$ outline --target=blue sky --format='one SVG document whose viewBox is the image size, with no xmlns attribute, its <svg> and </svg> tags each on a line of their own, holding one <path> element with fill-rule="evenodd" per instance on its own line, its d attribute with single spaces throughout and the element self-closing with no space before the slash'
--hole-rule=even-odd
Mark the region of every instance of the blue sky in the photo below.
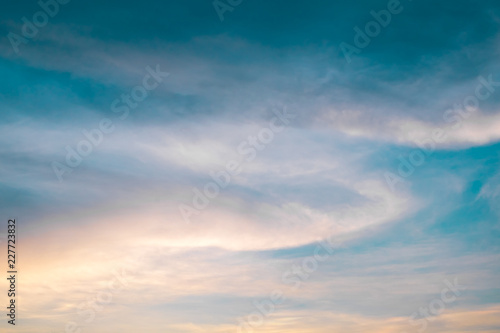
<svg viewBox="0 0 500 333">
<path fill-rule="evenodd" d="M 354 3 L 325 1 L 172 1 L 50 2 L 48 15 L 37 1 L 7 4 L 0 13 L 0 116 L 0 205 L 3 219 L 15 218 L 19 225 L 21 278 L 18 322 L 15 328 L 3 321 L 0 326 L 8 332 L 267 332 L 500 332 L 499 240 L 500 187 L 500 3 L 496 1 L 358 1 Z M 373 12 L 391 17 L 385 28 L 376 22 Z M 30 36 L 29 24 L 46 17 L 37 30 Z M 347 56 L 341 44 L 359 49 Z M 449 284 L 459 285 L 454 294 Z"/>
</svg>

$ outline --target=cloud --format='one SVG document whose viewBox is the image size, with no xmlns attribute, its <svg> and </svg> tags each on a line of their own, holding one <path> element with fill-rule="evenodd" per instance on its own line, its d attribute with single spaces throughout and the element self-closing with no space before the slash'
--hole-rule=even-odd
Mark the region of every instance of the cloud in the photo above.
<svg viewBox="0 0 500 333">
<path fill-rule="evenodd" d="M 6 216 L 15 216 L 20 224 L 21 299 L 19 332 L 63 330 L 68 321 L 83 321 L 77 307 L 102 291 L 120 268 L 126 269 L 130 285 L 105 306 L 85 330 L 95 332 L 126 331 L 169 332 L 235 332 L 239 320 L 255 310 L 254 301 L 264 299 L 275 289 L 286 290 L 287 302 L 279 306 L 260 329 L 264 332 L 399 332 L 413 329 L 407 318 L 437 295 L 445 278 L 458 277 L 470 287 L 460 300 L 430 324 L 429 332 L 493 331 L 498 328 L 498 187 L 499 95 L 487 89 L 490 93 L 472 112 L 454 107 L 476 95 L 480 77 L 498 79 L 499 1 L 403 2 L 405 10 L 349 64 L 345 61 L 338 44 L 353 41 L 354 29 L 372 19 L 370 11 L 382 9 L 386 4 L 371 1 L 341 2 L 314 0 L 309 2 L 263 1 L 242 2 L 221 24 L 211 2 L 193 1 L 165 3 L 149 0 L 140 3 L 70 3 L 15 55 L 7 38 L 0 45 L 0 71 L 5 79 L 0 84 L 0 207 Z M 308 256 L 319 240 L 339 237 L 345 244 L 296 291 L 282 281 L 282 273 Z M 142 82 L 147 66 L 158 66 L 172 74 L 123 120 L 111 110 L 112 102 Z M 55 161 L 67 165 L 67 147 L 74 149 L 88 137 L 82 132 L 96 129 L 103 118 L 111 119 L 115 127 L 60 183 L 51 165 Z M 241 171 L 187 223 L 179 211 L 179 205 L 192 205 L 195 192 L 214 180 L 211 173 L 223 171 L 231 159 L 241 163 Z M 435 154 L 393 192 L 384 181 L 384 173 L 397 168 L 398 158 L 431 139 Z M 262 149 L 255 148 L 255 160 L 238 151 L 238 147 L 270 125 L 275 110 L 286 106 L 296 117 Z M 40 8 L 34 4 L 13 4 L 0 13 L 2 34 L 21 30 L 22 19 Z M 435 132 L 440 127 L 447 138 L 437 140 Z"/>
</svg>

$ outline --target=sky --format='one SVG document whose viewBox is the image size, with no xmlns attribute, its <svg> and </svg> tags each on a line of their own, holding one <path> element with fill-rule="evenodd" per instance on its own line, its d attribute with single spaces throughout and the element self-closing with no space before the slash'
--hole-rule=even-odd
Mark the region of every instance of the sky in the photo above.
<svg viewBox="0 0 500 333">
<path fill-rule="evenodd" d="M 0 184 L 0 259 L 7 278 L 7 220 L 16 220 L 16 321 L 3 312 L 0 331 L 22 333 L 114 332 L 225 333 L 327 333 L 500 332 L 500 2 L 493 0 L 450 0 L 270 1 L 257 0 L 113 1 L 44 0 L 38 1 L 4 1 L 0 16 Z M 9 304 L 9 281 L 2 278 L 0 304 L 4 310 Z"/>
</svg>

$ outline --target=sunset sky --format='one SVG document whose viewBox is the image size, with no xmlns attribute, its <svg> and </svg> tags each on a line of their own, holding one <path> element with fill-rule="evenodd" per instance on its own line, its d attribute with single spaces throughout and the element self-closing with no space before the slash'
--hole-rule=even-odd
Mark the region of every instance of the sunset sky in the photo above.
<svg viewBox="0 0 500 333">
<path fill-rule="evenodd" d="M 7 323 L 7 281 L 0 282 L 1 332 L 16 333 L 252 333 L 327 333 L 500 332 L 500 1 L 445 0 L 275 1 L 252 0 L 110 1 L 44 0 L 40 1 L 4 1 L 0 14 L 0 213 L 0 255 L 2 276 L 7 276 L 7 219 L 16 219 L 18 271 L 15 326 Z"/>
</svg>

